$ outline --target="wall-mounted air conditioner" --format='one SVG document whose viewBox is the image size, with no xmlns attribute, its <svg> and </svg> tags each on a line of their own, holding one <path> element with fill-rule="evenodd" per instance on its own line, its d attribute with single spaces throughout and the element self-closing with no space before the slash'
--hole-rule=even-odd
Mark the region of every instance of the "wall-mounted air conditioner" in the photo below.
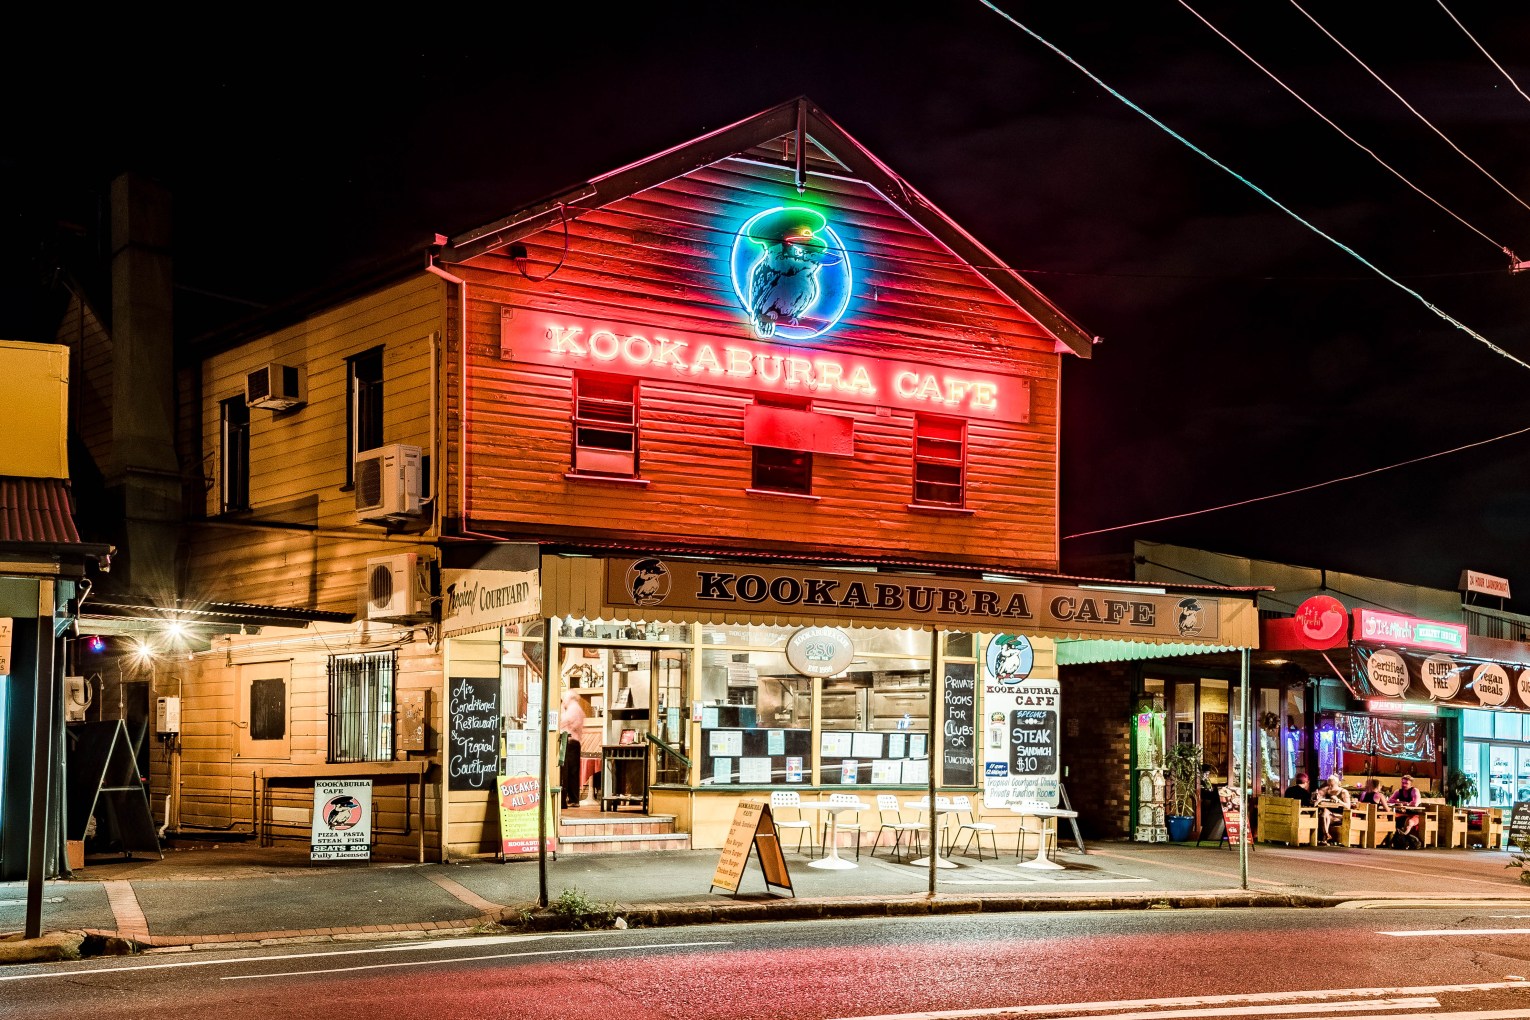
<svg viewBox="0 0 1530 1020">
<path fill-rule="evenodd" d="M 245 390 L 246 404 L 250 407 L 281 411 L 298 407 L 306 403 L 306 371 L 303 367 L 273 363 L 269 363 L 247 374 Z"/>
<path fill-rule="evenodd" d="M 355 509 L 360 521 L 387 523 L 419 516 L 421 511 L 422 450 L 418 447 L 394 444 L 356 454 L 355 462 Z"/>
<path fill-rule="evenodd" d="M 366 616 L 368 620 L 386 620 L 428 617 L 430 613 L 430 591 L 425 564 L 413 552 L 368 559 L 366 577 Z"/>
</svg>

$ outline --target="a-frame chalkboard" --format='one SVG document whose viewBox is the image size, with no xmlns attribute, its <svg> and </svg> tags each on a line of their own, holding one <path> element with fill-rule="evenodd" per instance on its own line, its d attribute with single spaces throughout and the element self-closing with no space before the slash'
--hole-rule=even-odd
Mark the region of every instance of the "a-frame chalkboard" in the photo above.
<svg viewBox="0 0 1530 1020">
<path fill-rule="evenodd" d="M 67 728 L 69 743 L 66 760 L 67 794 L 66 838 L 83 841 L 92 815 L 98 817 L 97 839 L 112 844 L 126 856 L 138 853 L 162 855 L 149 801 L 125 722 L 121 719 L 69 724 Z"/>
<path fill-rule="evenodd" d="M 752 848 L 757 854 L 767 890 L 783 889 L 795 896 L 783 852 L 777 837 L 770 805 L 759 800 L 743 800 L 738 804 L 732 824 L 726 838 L 710 889 L 722 888 L 736 895 Z"/>
</svg>

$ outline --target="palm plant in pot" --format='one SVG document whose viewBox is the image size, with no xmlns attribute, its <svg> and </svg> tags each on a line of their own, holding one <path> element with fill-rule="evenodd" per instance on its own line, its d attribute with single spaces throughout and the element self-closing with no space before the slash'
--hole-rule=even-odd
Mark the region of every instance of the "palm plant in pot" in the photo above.
<svg viewBox="0 0 1530 1020">
<path fill-rule="evenodd" d="M 1198 803 L 1203 749 L 1197 744 L 1180 743 L 1169 747 L 1165 760 L 1165 770 L 1172 789 L 1171 812 L 1167 819 L 1169 839 L 1174 842 L 1188 842 L 1193 830 Z"/>
</svg>

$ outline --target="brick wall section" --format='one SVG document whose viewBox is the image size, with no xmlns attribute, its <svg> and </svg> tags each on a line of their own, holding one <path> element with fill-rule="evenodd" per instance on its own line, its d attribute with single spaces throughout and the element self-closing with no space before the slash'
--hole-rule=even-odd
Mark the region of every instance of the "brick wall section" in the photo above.
<svg viewBox="0 0 1530 1020">
<path fill-rule="evenodd" d="M 1106 664 L 1061 667 L 1062 717 L 1061 760 L 1067 770 L 1065 782 L 1072 807 L 1079 812 L 1078 824 L 1085 839 L 1120 838 L 1130 835 L 1130 716 L 1136 669 L 1130 664 Z"/>
</svg>

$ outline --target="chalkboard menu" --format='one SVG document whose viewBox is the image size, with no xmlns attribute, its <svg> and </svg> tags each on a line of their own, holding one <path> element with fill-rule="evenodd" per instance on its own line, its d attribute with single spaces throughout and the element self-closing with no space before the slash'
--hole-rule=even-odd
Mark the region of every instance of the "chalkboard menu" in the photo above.
<svg viewBox="0 0 1530 1020">
<path fill-rule="evenodd" d="M 977 734 L 976 729 L 976 668 L 974 664 L 948 663 L 945 668 L 944 692 L 943 753 L 943 785 L 950 787 L 970 787 L 976 785 Z"/>
<path fill-rule="evenodd" d="M 1530 801 L 1520 801 L 1514 805 L 1510 818 L 1508 830 L 1508 843 L 1510 847 L 1530 847 Z"/>
<path fill-rule="evenodd" d="M 1054 709 L 1037 710 L 1016 710 L 1011 713 L 1010 767 L 1012 776 L 1054 776 L 1058 771 L 1057 751 L 1058 743 L 1058 714 Z"/>
<path fill-rule="evenodd" d="M 494 790 L 498 766 L 498 737 L 501 725 L 499 699 L 500 681 L 496 678 L 454 678 L 449 679 L 448 709 L 447 779 L 449 791 Z"/>
</svg>

